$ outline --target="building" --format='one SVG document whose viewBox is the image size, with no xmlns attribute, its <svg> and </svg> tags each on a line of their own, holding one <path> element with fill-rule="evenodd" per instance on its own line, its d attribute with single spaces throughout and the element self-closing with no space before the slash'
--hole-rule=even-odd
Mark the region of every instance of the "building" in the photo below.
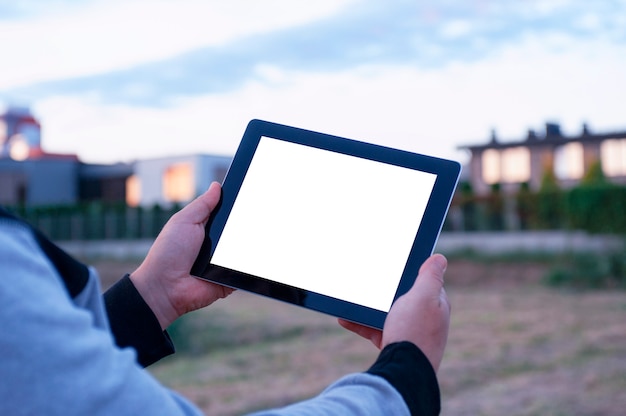
<svg viewBox="0 0 626 416">
<path fill-rule="evenodd" d="M 41 127 L 39 123 L 30 112 L 29 108 L 15 107 L 9 107 L 5 113 L 0 115 L 0 158 L 10 157 L 16 160 L 23 160 L 35 154 L 41 150 Z"/>
<path fill-rule="evenodd" d="M 0 203 L 7 205 L 16 205 L 20 204 L 37 205 L 65 204 L 76 202 L 79 190 L 76 179 L 79 173 L 80 163 L 76 155 L 51 154 L 43 151 L 41 145 L 41 127 L 39 123 L 27 108 L 9 107 L 5 113 L 0 115 Z"/>
<path fill-rule="evenodd" d="M 546 172 L 552 171 L 563 187 L 570 187 L 576 184 L 589 170 L 594 163 L 600 162 L 605 176 L 616 183 L 626 183 L 626 131 L 602 133 L 592 132 L 585 123 L 579 135 L 563 135 L 557 123 L 546 123 L 545 132 L 541 135 L 530 129 L 523 140 L 501 141 L 493 131 L 489 142 L 485 144 L 459 146 L 472 154 L 469 163 L 469 180 L 475 192 L 479 195 L 488 193 L 493 184 L 499 184 L 505 192 L 515 192 L 521 183 L 527 182 L 531 189 L 538 189 Z"/>
<path fill-rule="evenodd" d="M 230 156 L 197 155 L 179 156 L 137 161 L 131 163 L 101 164 L 82 163 L 76 155 L 50 153 L 43 150 L 41 144 L 41 126 L 28 109 L 10 108 L 0 116 L 0 204 L 11 206 L 73 205 L 81 202 L 98 201 L 147 206 L 158 204 L 166 206 L 175 203 L 186 203 L 207 189 L 212 181 L 222 181 L 232 160 Z"/>
<path fill-rule="evenodd" d="M 133 165 L 133 173 L 126 182 L 126 200 L 129 205 L 136 206 L 145 206 L 156 205 L 166 206 L 175 203 L 184 203 L 188 202 L 205 191 L 213 181 L 222 182 L 229 168 L 232 158 L 228 156 L 221 156 L 196 154 L 187 156 L 176 156 L 135 161 Z"/>
<path fill-rule="evenodd" d="M 43 158 L 32 160 L 15 161 L 9 158 L 0 159 L 0 204 L 7 205 L 46 205 L 69 204 L 77 202 L 78 186 L 76 180 L 80 163 L 76 160 L 68 159 Z"/>
</svg>

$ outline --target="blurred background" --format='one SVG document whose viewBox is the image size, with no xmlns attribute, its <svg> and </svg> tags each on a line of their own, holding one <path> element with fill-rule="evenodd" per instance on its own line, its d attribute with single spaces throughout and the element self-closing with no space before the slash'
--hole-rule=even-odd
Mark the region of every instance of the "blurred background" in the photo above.
<svg viewBox="0 0 626 416">
<path fill-rule="evenodd" d="M 626 404 L 626 129 L 623 101 L 626 94 L 626 2 L 620 0 L 408 1 L 341 0 L 301 1 L 29 0 L 0 2 L 0 202 L 19 213 L 75 254 L 99 266 L 105 287 L 136 265 L 167 218 L 215 180 L 222 181 L 248 120 L 257 118 L 460 161 L 465 167 L 437 248 L 451 259 L 448 277 L 455 313 L 450 343 L 441 374 L 445 414 L 621 415 Z M 332 319 L 239 293 L 212 308 L 183 318 L 171 330 L 181 353 L 154 367 L 157 377 L 193 398 L 210 414 L 233 414 L 311 396 L 345 371 L 363 371 L 376 356 L 369 345 L 343 333 Z M 341 351 L 330 360 L 327 351 Z M 272 388 L 258 391 L 259 382 Z"/>
</svg>

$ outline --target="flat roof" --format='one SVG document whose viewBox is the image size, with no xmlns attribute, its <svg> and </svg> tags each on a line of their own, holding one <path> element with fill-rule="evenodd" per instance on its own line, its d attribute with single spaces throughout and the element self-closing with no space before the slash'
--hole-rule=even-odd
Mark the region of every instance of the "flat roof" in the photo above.
<svg viewBox="0 0 626 416">
<path fill-rule="evenodd" d="M 587 132 L 579 135 L 564 135 L 560 134 L 536 136 L 529 134 L 524 140 L 510 141 L 502 141 L 493 139 L 487 143 L 474 145 L 463 145 L 456 147 L 459 149 L 480 150 L 509 148 L 522 146 L 527 147 L 553 147 L 563 145 L 572 142 L 588 143 L 599 142 L 610 139 L 621 139 L 626 138 L 626 130 L 619 132 L 615 132 L 596 134 Z"/>
</svg>

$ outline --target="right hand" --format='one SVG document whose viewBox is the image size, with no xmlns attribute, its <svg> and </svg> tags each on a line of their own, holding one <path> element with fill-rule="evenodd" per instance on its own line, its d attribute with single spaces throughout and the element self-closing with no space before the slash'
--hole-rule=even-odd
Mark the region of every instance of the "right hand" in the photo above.
<svg viewBox="0 0 626 416">
<path fill-rule="evenodd" d="M 339 323 L 344 327 L 372 341 L 377 347 L 382 348 L 392 343 L 404 341 L 408 341 L 416 344 L 429 360 L 436 372 L 442 360 L 447 340 L 450 321 L 451 307 L 443 286 L 443 278 L 447 265 L 447 260 L 443 255 L 435 254 L 426 260 L 420 269 L 418 277 L 410 290 L 395 301 L 386 319 L 382 335 L 380 331 L 340 319 Z"/>
<path fill-rule="evenodd" d="M 233 289 L 196 278 L 189 273 L 205 236 L 205 226 L 211 213 L 219 202 L 221 189 L 220 185 L 214 181 L 207 191 L 171 217 L 159 234 L 141 265 L 129 277 L 160 323 L 164 331 L 172 322 L 185 313 L 207 306 L 219 299 L 224 298 L 232 293 Z"/>
</svg>

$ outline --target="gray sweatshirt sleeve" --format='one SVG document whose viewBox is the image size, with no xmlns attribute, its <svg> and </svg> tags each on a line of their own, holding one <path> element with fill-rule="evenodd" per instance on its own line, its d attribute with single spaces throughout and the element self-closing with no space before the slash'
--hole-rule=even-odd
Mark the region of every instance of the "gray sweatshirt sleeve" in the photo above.
<svg viewBox="0 0 626 416">
<path fill-rule="evenodd" d="M 17 223 L 0 221 L 0 320 L 3 324 L 0 339 L 0 415 L 64 415 L 117 415 L 200 415 L 201 411 L 181 396 L 163 386 L 137 364 L 135 351 L 131 348 L 118 348 L 109 330 L 97 277 L 92 269 L 87 285 L 77 294 L 71 294 L 64 285 L 58 271 L 40 249 L 29 228 Z M 371 374 L 362 373 L 347 376 L 333 384 L 317 397 L 282 409 L 262 412 L 257 415 L 322 415 L 409 414 L 403 398 L 384 378 Z"/>
<path fill-rule="evenodd" d="M 0 415 L 136 415 L 140 414 L 159 415 L 197 415 L 201 412 L 180 396 L 162 386 L 147 372 L 137 365 L 134 350 L 116 348 L 107 327 L 104 310 L 95 277 L 91 277 L 88 286 L 75 298 L 71 297 L 47 258 L 43 255 L 28 229 L 19 225 L 0 224 L 0 318 L 2 324 L 0 374 Z"/>
<path fill-rule="evenodd" d="M 331 385 L 317 397 L 278 409 L 263 411 L 254 414 L 251 416 L 289 416 L 293 415 L 312 416 L 329 416 L 350 415 L 355 416 L 378 415 L 392 415 L 397 416 L 410 415 L 409 409 L 399 392 L 392 387 L 386 380 L 381 377 L 365 373 L 359 373 L 346 376 Z"/>
</svg>

